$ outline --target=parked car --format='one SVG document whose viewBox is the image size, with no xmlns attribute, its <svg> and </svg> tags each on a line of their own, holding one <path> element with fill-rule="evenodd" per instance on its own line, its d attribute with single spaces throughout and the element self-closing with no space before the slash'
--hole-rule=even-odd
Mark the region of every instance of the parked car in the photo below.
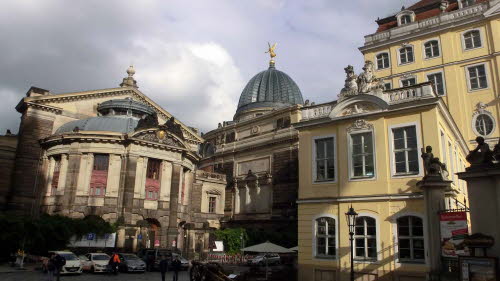
<svg viewBox="0 0 500 281">
<path fill-rule="evenodd" d="M 61 274 L 61 275 L 68 274 L 81 274 L 83 270 L 79 259 L 75 254 L 69 251 L 49 251 L 48 255 L 49 257 L 49 258 L 44 259 L 44 261 L 42 265 L 42 269 L 45 273 L 47 270 L 48 261 L 49 259 L 52 254 L 57 254 L 61 256 L 66 259 L 66 264 L 62 267 Z"/>
<path fill-rule="evenodd" d="M 146 270 L 146 265 L 144 261 L 140 259 L 137 255 L 124 253 L 118 253 L 121 263 L 120 261 L 119 267 L 119 271 L 124 272 L 145 272 Z"/>
<path fill-rule="evenodd" d="M 80 257 L 83 269 L 86 270 L 93 272 L 91 273 L 103 272 L 107 272 L 108 270 L 108 265 L 110 257 L 110 256 L 104 253 L 89 253 L 85 255 Z"/>
<path fill-rule="evenodd" d="M 176 253 L 174 253 L 173 252 L 172 257 L 178 257 L 181 262 L 181 270 L 188 270 L 190 265 L 190 264 L 189 260 L 186 259 L 180 255 Z"/>
<path fill-rule="evenodd" d="M 146 265 L 151 267 L 146 270 L 159 270 L 159 263 L 161 259 L 162 256 L 165 256 L 169 262 L 172 260 L 172 256 L 173 252 L 171 249 L 157 248 L 153 249 L 149 248 L 145 249 L 141 249 L 137 254 L 137 256 L 141 258 L 146 264 Z"/>
<path fill-rule="evenodd" d="M 281 263 L 281 260 L 279 255 L 270 253 L 271 254 L 264 254 L 256 256 L 253 258 L 248 260 L 247 263 L 247 264 L 251 265 L 255 265 L 264 266 L 266 263 L 266 259 L 268 265 L 279 264 Z"/>
</svg>

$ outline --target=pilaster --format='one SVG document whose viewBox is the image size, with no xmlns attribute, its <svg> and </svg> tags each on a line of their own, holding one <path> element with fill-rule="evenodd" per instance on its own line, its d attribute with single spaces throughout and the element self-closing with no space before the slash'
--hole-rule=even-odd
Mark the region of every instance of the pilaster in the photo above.
<svg viewBox="0 0 500 281">
<path fill-rule="evenodd" d="M 63 195 L 65 189 L 67 176 L 68 168 L 68 155 L 66 154 L 62 154 L 61 157 L 59 176 L 57 191 L 57 195 Z"/>
</svg>

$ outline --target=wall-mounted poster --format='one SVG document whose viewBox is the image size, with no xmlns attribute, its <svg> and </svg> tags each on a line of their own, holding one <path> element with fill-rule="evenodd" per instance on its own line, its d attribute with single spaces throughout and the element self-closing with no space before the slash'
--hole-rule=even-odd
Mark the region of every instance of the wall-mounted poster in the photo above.
<svg viewBox="0 0 500 281">
<path fill-rule="evenodd" d="M 460 276 L 460 281 L 496 281 L 498 280 L 496 272 L 497 272 L 497 259 L 493 257 L 465 257 L 459 256 Z"/>
<path fill-rule="evenodd" d="M 466 212 L 450 212 L 446 213 L 441 213 L 440 216 L 441 242 L 442 252 L 442 256 L 447 257 L 456 257 L 459 255 L 469 255 L 468 251 L 464 244 L 464 239 L 468 234 L 467 216 Z"/>
</svg>

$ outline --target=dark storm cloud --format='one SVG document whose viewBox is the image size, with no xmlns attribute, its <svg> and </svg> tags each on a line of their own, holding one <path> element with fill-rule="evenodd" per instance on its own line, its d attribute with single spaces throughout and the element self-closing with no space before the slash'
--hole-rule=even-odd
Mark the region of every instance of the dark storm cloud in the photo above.
<svg viewBox="0 0 500 281">
<path fill-rule="evenodd" d="M 379 16 L 383 16 L 409 2 L 405 0 L 305 1 L 116 1 L 32 1 L 14 0 L 2 2 L 0 13 L 0 97 L 0 135 L 8 128 L 16 132 L 20 115 L 13 109 L 31 85 L 44 88 L 54 93 L 116 87 L 121 81 L 129 64 L 134 63 L 137 72 L 136 76 L 141 90 L 188 125 L 199 127 L 205 131 L 215 127 L 217 123 L 232 118 L 242 88 L 253 75 L 266 68 L 268 59 L 264 53 L 268 41 L 278 41 L 277 67 L 291 76 L 298 84 L 305 98 L 318 102 L 324 102 L 335 99 L 343 83 L 345 65 L 354 64 L 359 72 L 363 59 L 357 48 L 363 44 L 363 36 L 376 30 L 374 20 Z"/>
</svg>

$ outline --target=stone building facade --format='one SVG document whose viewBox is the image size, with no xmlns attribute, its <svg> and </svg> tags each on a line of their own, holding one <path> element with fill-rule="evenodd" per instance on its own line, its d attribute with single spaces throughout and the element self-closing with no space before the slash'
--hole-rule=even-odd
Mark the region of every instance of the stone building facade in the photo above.
<svg viewBox="0 0 500 281">
<path fill-rule="evenodd" d="M 298 86 L 287 74 L 276 69 L 273 59 L 268 69 L 257 74 L 248 83 L 242 92 L 236 113 L 232 121 L 220 122 L 218 128 L 203 135 L 206 140 L 201 152 L 203 156 L 199 169 L 226 174 L 227 183 L 222 227 L 239 227 L 266 232 L 296 234 L 297 209 L 296 204 L 298 185 L 298 132 L 290 125 L 300 120 L 299 114 L 303 103 L 302 95 Z M 293 246 L 296 238 L 282 242 Z"/>
<path fill-rule="evenodd" d="M 22 114 L 11 184 L 2 184 L 2 190 L 8 190 L 6 208 L 36 215 L 40 211 L 52 214 L 59 214 L 76 218 L 96 215 L 110 222 L 119 221 L 121 225 L 117 234 L 116 247 L 131 251 L 146 247 L 172 247 L 182 249 L 187 256 L 206 254 L 209 249 L 209 235 L 220 225 L 219 220 L 222 216 L 226 182 L 224 175 L 197 170 L 200 158 L 198 147 L 204 141 L 195 130 L 184 125 L 138 90 L 136 81 L 132 78 L 135 70 L 131 67 L 119 88 L 72 93 L 56 94 L 37 88 L 31 88 L 16 108 Z"/>
</svg>

